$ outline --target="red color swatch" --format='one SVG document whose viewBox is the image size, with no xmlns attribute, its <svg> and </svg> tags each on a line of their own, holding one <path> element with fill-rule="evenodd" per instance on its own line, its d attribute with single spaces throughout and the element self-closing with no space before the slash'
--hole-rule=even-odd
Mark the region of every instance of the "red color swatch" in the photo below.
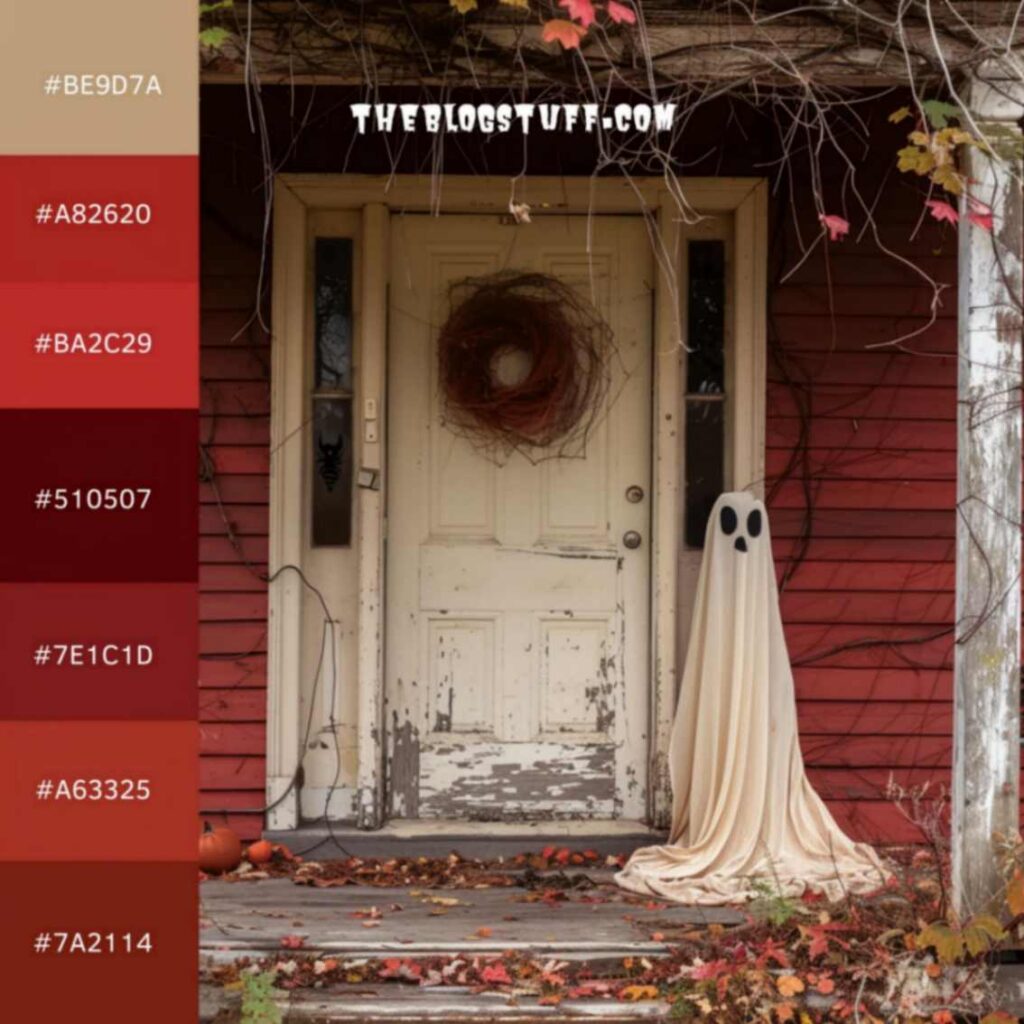
<svg viewBox="0 0 1024 1024">
<path fill-rule="evenodd" d="M 0 435 L 7 439 L 4 457 L 5 475 L 0 518 L 10 542 L 0 548 L 0 582 L 82 581 L 193 581 L 197 580 L 198 415 L 190 410 L 0 410 Z M 59 512 L 55 507 L 58 488 L 69 494 L 76 491 L 84 504 L 110 489 L 135 504 L 131 510 L 72 508 Z M 50 494 L 48 507 L 36 508 L 41 492 Z"/>
<path fill-rule="evenodd" d="M 13 827 L 0 830 L 0 860 L 79 861 L 195 861 L 197 853 L 198 779 L 198 728 L 194 722 L 20 722 L 0 722 L 0 805 Z M 41 787 L 49 781 L 53 787 L 43 800 Z"/>
<path fill-rule="evenodd" d="M 0 162 L 0 194 L 5 197 L 0 207 L 0 281 L 196 281 L 198 274 L 198 158 L 187 156 L 47 156 L 5 156 Z M 71 217 L 82 216 L 87 223 L 58 223 L 61 203 L 68 207 Z M 49 220 L 39 221 L 48 206 Z"/>
<path fill-rule="evenodd" d="M 5 370 L 0 376 L 0 408 L 189 408 L 198 406 L 198 290 L 196 284 L 179 282 L 131 284 L 90 283 L 48 284 L 0 284 L 0 309 L 4 310 L 1 334 Z"/>
<path fill-rule="evenodd" d="M 194 719 L 197 713 L 198 593 L 195 583 L 137 584 L 0 584 L 0 648 L 4 653 L 0 674 L 0 719 L 38 719 L 58 716 L 63 719 Z"/>
<path fill-rule="evenodd" d="M 183 864 L 108 864 L 82 863 L 46 864 L 6 863 L 0 876 L 0 904 L 4 909 L 4 926 L 0 934 L 0 960 L 5 980 L 5 1017 L 13 1021 L 145 1022 L 149 1024 L 183 1024 L 197 1019 L 198 903 L 195 865 Z M 115 934 L 118 951 L 112 954 L 56 953 L 59 932 Z M 149 934 L 152 952 L 125 953 L 123 947 L 126 933 L 134 941 Z M 36 954 L 35 947 L 41 936 L 49 936 L 49 950 Z"/>
</svg>

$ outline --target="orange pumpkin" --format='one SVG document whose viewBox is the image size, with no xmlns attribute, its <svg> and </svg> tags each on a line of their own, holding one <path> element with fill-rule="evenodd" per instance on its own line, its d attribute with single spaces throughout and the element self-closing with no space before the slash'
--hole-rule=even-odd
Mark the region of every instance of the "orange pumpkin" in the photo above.
<svg viewBox="0 0 1024 1024">
<path fill-rule="evenodd" d="M 255 865 L 265 864 L 271 860 L 274 851 L 271 843 L 266 840 L 260 840 L 249 845 L 247 849 L 246 855 L 249 862 Z"/>
<path fill-rule="evenodd" d="M 232 870 L 238 866 L 242 857 L 242 850 L 240 838 L 233 830 L 227 827 L 212 828 L 209 823 L 205 823 L 203 831 L 199 839 L 199 866 L 202 871 L 211 874 L 217 874 Z"/>
</svg>

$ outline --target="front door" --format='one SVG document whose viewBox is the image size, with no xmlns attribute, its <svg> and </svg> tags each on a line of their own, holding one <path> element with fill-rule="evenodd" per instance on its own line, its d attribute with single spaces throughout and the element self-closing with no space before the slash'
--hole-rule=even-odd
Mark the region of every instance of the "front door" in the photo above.
<svg viewBox="0 0 1024 1024">
<path fill-rule="evenodd" d="M 386 657 L 388 812 L 395 817 L 501 821 L 559 819 L 640 819 L 645 815 L 650 663 L 651 310 L 655 268 L 641 217 L 534 216 L 533 223 L 511 225 L 495 216 L 412 214 L 392 217 L 389 330 Z M 449 312 L 450 284 L 501 270 L 540 272 L 558 278 L 591 302 L 615 334 L 610 385 L 578 458 L 528 458 L 517 452 L 502 460 L 444 425 L 438 383 L 437 335 Z"/>
</svg>

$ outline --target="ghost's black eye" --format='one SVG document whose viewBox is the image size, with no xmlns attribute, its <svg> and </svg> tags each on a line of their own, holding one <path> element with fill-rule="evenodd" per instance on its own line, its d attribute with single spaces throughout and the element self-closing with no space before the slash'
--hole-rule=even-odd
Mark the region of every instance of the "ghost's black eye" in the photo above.
<svg viewBox="0 0 1024 1024">
<path fill-rule="evenodd" d="M 762 525 L 762 518 L 760 510 L 754 509 L 749 514 L 747 521 L 747 532 L 752 537 L 757 537 L 761 533 Z"/>
<path fill-rule="evenodd" d="M 738 522 L 736 512 L 729 506 L 727 505 L 722 507 L 720 514 L 720 521 L 723 532 L 727 535 L 731 535 L 736 529 Z"/>
</svg>

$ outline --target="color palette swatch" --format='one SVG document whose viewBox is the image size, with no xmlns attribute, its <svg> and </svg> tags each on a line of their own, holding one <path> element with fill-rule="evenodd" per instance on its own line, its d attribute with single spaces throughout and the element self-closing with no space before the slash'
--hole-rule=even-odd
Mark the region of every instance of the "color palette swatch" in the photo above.
<svg viewBox="0 0 1024 1024">
<path fill-rule="evenodd" d="M 198 303 L 197 9 L 174 0 L 132 5 L 110 0 L 85 5 L 61 0 L 55 5 L 16 5 L 5 29 L 10 41 L 0 73 L 6 114 L 0 152 L 0 412 L 5 471 L 0 494 L 6 535 L 0 550 L 0 901 L 4 908 L 0 955 L 9 986 L 7 1016 L 44 1022 L 75 1019 L 176 1024 L 197 1019 L 197 901 Z"/>
</svg>

